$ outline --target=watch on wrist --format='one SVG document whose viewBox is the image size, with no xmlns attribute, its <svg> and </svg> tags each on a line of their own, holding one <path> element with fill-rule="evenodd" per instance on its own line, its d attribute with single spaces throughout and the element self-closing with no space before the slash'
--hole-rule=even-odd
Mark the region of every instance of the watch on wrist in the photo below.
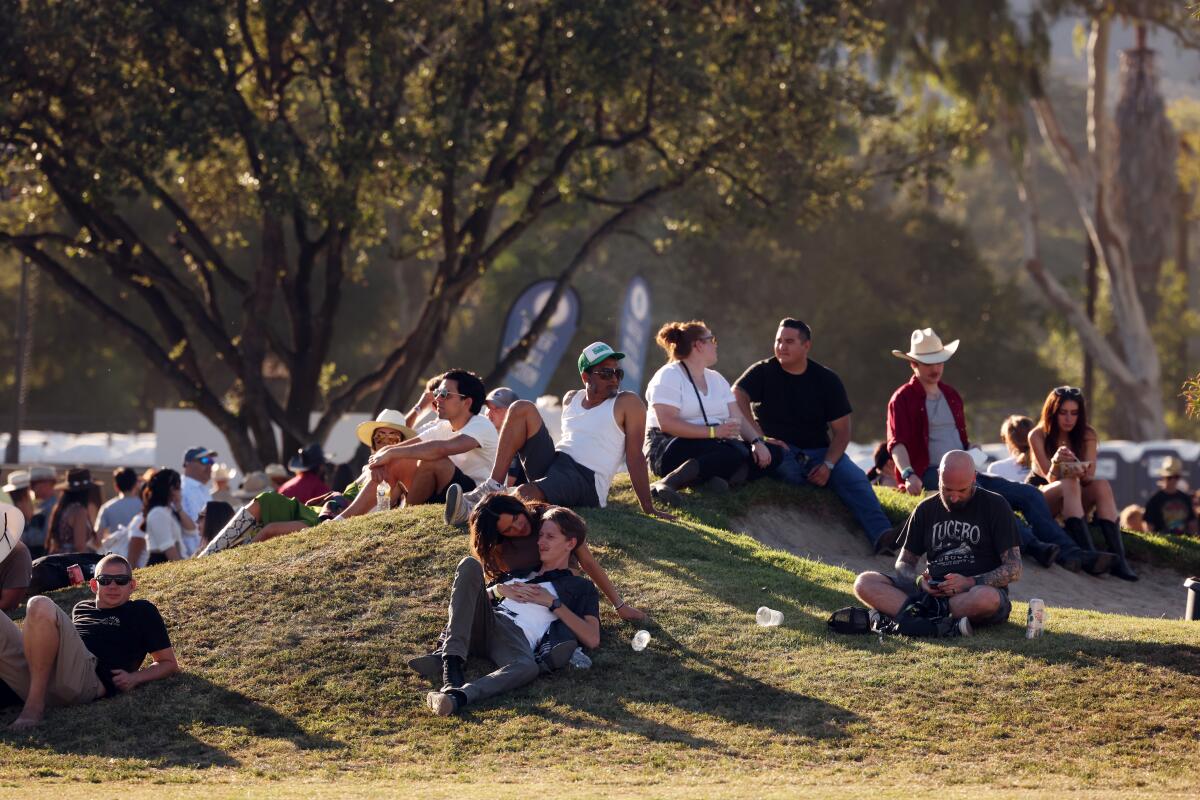
<svg viewBox="0 0 1200 800">
<path fill-rule="evenodd" d="M 823 461 L 823 464 L 831 473 L 835 467 L 835 466 L 832 462 L 825 460 L 827 461 Z"/>
<path fill-rule="evenodd" d="M 750 446 L 753 447 L 760 443 L 764 443 L 763 438 L 759 436 L 754 438 L 750 442 Z"/>
<path fill-rule="evenodd" d="M 559 598 L 555 597 L 552 602 L 547 609 L 552 612 L 563 606 Z"/>
<path fill-rule="evenodd" d="M 981 576 L 974 576 L 973 580 L 974 586 L 984 585 L 982 579 L 981 581 Z"/>
<path fill-rule="evenodd" d="M 915 470 L 910 466 L 903 469 L 901 473 L 901 480 L 907 480 L 911 476 L 915 474 Z"/>
</svg>

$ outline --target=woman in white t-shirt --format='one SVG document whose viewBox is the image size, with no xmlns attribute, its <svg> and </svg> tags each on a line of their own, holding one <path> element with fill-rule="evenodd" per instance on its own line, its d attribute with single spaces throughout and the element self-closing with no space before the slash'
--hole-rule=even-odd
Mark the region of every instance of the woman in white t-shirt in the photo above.
<svg viewBox="0 0 1200 800">
<path fill-rule="evenodd" d="M 679 489 L 704 483 L 708 488 L 723 490 L 746 480 L 753 465 L 765 469 L 771 464 L 772 456 L 767 446 L 741 415 L 729 381 L 711 368 L 717 361 L 717 340 L 703 321 L 694 320 L 687 322 L 669 322 L 661 328 L 656 338 L 670 360 L 652 376 L 647 389 L 647 435 L 644 449 L 650 468 L 661 479 L 651 485 L 652 495 L 669 503 L 680 502 Z"/>
<path fill-rule="evenodd" d="M 1010 454 L 1009 458 L 998 460 L 988 465 L 987 473 L 1018 483 L 1025 482 L 1031 471 L 1030 454 L 1028 438 L 1030 432 L 1034 427 L 1034 422 L 1028 417 L 1014 414 L 1007 418 L 1002 425 L 1000 434 Z"/>
<path fill-rule="evenodd" d="M 171 469 L 160 469 L 152 475 L 143 490 L 143 511 L 136 529 L 130 531 L 129 550 L 129 561 L 137 564 L 143 551 L 148 552 L 147 565 L 182 559 L 190 555 L 184 551 L 183 533 L 196 534 L 197 530 L 195 523 L 182 508 L 182 485 L 179 473 Z"/>
</svg>

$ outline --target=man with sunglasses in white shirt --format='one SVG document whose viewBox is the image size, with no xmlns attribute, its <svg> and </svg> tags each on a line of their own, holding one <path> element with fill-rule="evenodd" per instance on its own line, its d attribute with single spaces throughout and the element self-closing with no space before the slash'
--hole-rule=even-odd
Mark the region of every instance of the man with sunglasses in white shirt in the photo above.
<svg viewBox="0 0 1200 800">
<path fill-rule="evenodd" d="M 10 728 L 23 731 L 39 724 L 47 707 L 78 705 L 131 690 L 144 683 L 167 677 L 180 671 L 164 622 L 156 607 L 147 600 L 129 600 L 136 585 L 129 562 L 121 556 L 108 554 L 95 565 L 95 577 L 88 583 L 96 598 L 77 603 L 70 617 L 48 597 L 39 595 L 28 600 L 23 630 L 5 616 L 0 614 L 0 679 L 25 701 L 22 711 Z M 152 660 L 150 666 L 141 667 L 148 653 Z"/>
<path fill-rule="evenodd" d="M 647 465 L 641 449 L 645 433 L 646 406 L 636 394 L 619 390 L 624 373 L 618 364 L 625 356 L 604 342 L 594 342 L 583 350 L 576 362 L 584 389 L 570 391 L 563 397 L 562 436 L 556 447 L 535 404 L 521 399 L 511 404 L 503 424 L 490 476 L 471 492 L 451 485 L 446 497 L 446 522 L 456 525 L 465 524 L 474 506 L 488 493 L 501 491 L 513 457 L 519 457 L 529 481 L 514 490 L 522 499 L 540 501 L 570 508 L 605 507 L 612 479 L 624 461 L 640 505 L 647 515 L 671 519 L 671 515 L 655 509 L 651 497 Z"/>
</svg>

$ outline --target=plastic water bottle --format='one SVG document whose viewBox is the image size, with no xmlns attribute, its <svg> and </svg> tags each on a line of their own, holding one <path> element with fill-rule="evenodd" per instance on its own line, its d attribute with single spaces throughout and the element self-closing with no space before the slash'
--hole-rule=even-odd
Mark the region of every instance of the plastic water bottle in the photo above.
<svg viewBox="0 0 1200 800">
<path fill-rule="evenodd" d="M 391 506 L 390 495 L 390 486 L 384 482 L 380 482 L 377 487 L 376 495 L 377 499 L 374 511 L 389 511 Z"/>
<path fill-rule="evenodd" d="M 583 651 L 581 647 L 577 647 L 574 651 L 569 661 L 570 666 L 577 669 L 589 669 L 593 663 L 589 656 Z"/>
<path fill-rule="evenodd" d="M 1031 639 L 1040 637 L 1043 633 L 1046 614 L 1046 610 L 1044 600 L 1037 598 L 1031 598 L 1028 602 L 1026 638 Z"/>
<path fill-rule="evenodd" d="M 651 639 L 651 634 L 646 630 L 638 630 L 634 636 L 631 643 L 632 649 L 635 651 L 640 652 L 646 649 Z"/>
<path fill-rule="evenodd" d="M 781 611 L 773 610 L 765 606 L 761 606 L 756 613 L 756 621 L 759 626 L 768 627 L 772 627 L 781 625 L 783 618 L 783 614 Z"/>
</svg>

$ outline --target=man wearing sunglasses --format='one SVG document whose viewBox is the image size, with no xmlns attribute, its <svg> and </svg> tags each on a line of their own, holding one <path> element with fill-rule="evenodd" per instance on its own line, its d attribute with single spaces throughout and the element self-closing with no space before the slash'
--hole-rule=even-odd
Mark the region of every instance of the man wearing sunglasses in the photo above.
<svg viewBox="0 0 1200 800">
<path fill-rule="evenodd" d="M 182 509 L 192 520 L 196 519 L 212 498 L 209 486 L 217 453 L 203 446 L 195 446 L 187 450 L 184 455 L 181 500 Z M 199 549 L 200 537 L 198 532 L 185 538 L 185 557 Z"/>
<path fill-rule="evenodd" d="M 41 723 L 46 707 L 77 705 L 131 690 L 144 683 L 164 678 L 179 671 L 167 629 L 156 607 L 146 600 L 129 600 L 136 585 L 129 562 L 121 556 L 109 554 L 96 564 L 95 577 L 88 583 L 96 598 L 77 603 L 70 617 L 48 597 L 37 595 L 28 601 L 23 630 L 6 617 L 0 614 L 0 679 L 25 701 L 22 711 L 10 727 L 15 730 L 29 729 Z M 151 665 L 141 668 L 147 654 L 151 655 Z"/>
<path fill-rule="evenodd" d="M 625 356 L 603 342 L 595 342 L 584 349 L 576 362 L 584 388 L 568 392 L 563 399 L 562 436 L 556 447 L 534 403 L 522 400 L 511 403 L 503 424 L 490 476 L 472 492 L 451 486 L 446 498 L 446 522 L 456 525 L 465 523 L 475 505 L 488 493 L 502 490 L 513 458 L 518 457 L 529 480 L 515 489 L 521 499 L 541 501 L 570 508 L 605 507 L 612 480 L 624 460 L 640 505 L 646 514 L 671 519 L 670 515 L 655 509 L 651 497 L 647 464 L 640 450 L 645 434 L 646 406 L 635 393 L 619 391 L 624 372 L 618 364 Z"/>
</svg>

